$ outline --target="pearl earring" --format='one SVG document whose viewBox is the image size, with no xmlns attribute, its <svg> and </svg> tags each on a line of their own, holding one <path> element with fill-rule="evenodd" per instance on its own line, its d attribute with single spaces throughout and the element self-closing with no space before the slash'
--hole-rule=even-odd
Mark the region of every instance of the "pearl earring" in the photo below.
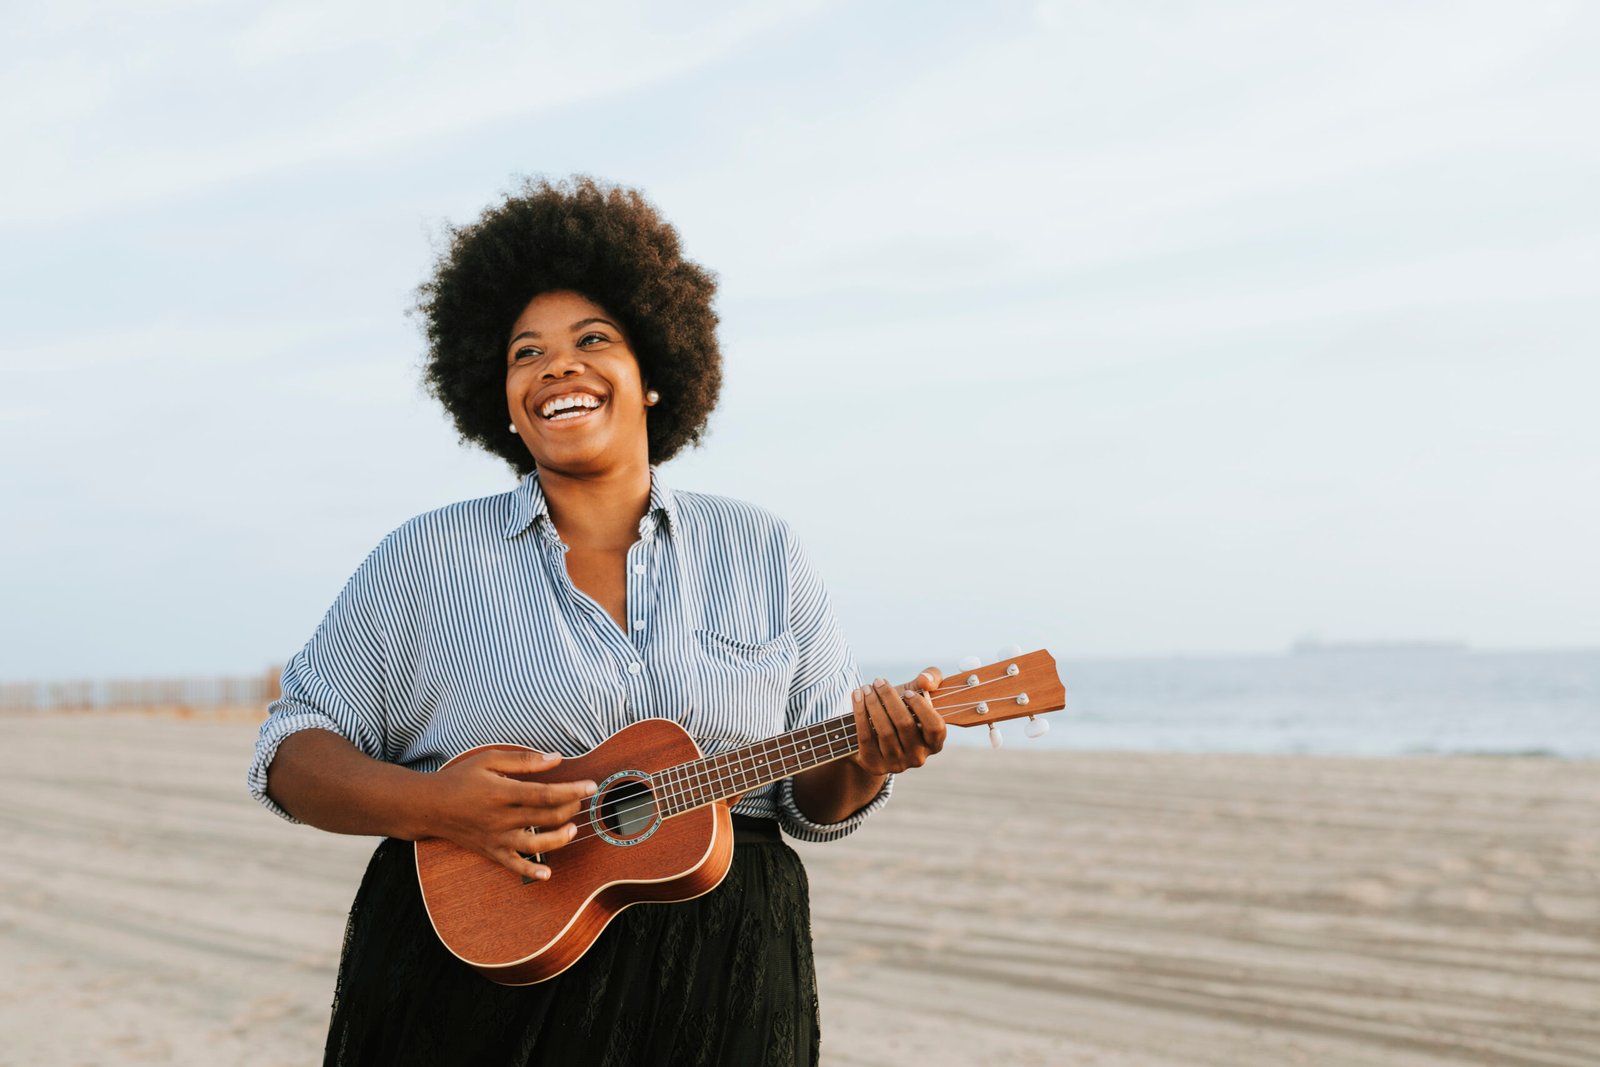
<svg viewBox="0 0 1600 1067">
<path fill-rule="evenodd" d="M 510 423 L 509 428 L 510 432 L 514 434 L 518 433 L 518 429 L 515 423 Z"/>
<path fill-rule="evenodd" d="M 660 398 L 660 394 L 656 390 L 652 389 L 645 394 L 645 399 L 647 406 L 652 406 L 659 402 Z"/>
</svg>

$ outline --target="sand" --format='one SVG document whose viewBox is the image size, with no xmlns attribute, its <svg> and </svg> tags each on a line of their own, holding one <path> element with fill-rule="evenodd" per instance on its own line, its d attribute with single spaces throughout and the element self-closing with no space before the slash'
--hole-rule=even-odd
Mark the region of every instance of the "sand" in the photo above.
<svg viewBox="0 0 1600 1067">
<path fill-rule="evenodd" d="M 850 840 L 802 849 L 811 871 L 827 1065 L 1173 1064 L 1574 1065 L 1600 1063 L 1600 765 L 1530 759 L 1195 756 L 956 749 L 903 780 L 893 804 Z M 241 776 L 255 727 L 250 720 L 95 713 L 0 717 L 0 1064 L 304 1064 L 318 1061 L 345 911 L 373 842 L 281 824 L 244 795 Z"/>
</svg>

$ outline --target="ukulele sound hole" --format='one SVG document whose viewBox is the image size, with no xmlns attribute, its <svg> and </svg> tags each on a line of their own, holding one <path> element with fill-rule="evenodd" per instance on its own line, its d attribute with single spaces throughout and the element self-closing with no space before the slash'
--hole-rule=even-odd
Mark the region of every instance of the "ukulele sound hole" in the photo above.
<svg viewBox="0 0 1600 1067">
<path fill-rule="evenodd" d="M 645 780 L 637 778 L 627 778 L 616 782 L 599 795 L 598 817 L 603 831 L 602 836 L 616 844 L 633 844 L 654 829 L 659 819 L 654 796 Z"/>
</svg>

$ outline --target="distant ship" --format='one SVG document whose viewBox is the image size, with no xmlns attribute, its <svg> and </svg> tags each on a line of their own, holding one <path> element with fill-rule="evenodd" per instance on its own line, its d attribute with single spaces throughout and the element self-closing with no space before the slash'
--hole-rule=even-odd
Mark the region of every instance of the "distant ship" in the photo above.
<svg viewBox="0 0 1600 1067">
<path fill-rule="evenodd" d="M 1400 653 L 1459 653 L 1467 650 L 1468 645 L 1461 641 L 1425 640 L 1403 640 L 1352 642 L 1348 641 L 1326 641 L 1312 637 L 1296 640 L 1290 648 L 1293 655 Z"/>
</svg>

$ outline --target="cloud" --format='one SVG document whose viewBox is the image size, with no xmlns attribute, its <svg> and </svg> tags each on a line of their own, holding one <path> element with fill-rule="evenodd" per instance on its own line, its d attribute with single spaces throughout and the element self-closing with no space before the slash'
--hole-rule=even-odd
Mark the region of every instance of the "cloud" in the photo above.
<svg viewBox="0 0 1600 1067">
<path fill-rule="evenodd" d="M 419 142 L 597 98 L 632 93 L 699 68 L 825 6 L 823 0 L 705 5 L 667 17 L 646 2 L 570 5 L 329 5 L 307 0 L 285 0 L 246 8 L 193 5 L 38 8 L 33 23 L 7 29 L 10 46 L 1 53 L 0 142 L 14 147 L 0 204 L 0 225 L 64 221 L 132 202 L 191 193 L 215 185 L 342 159 L 367 159 Z"/>
<path fill-rule="evenodd" d="M 706 449 L 671 465 L 671 482 L 771 504 L 801 529 L 860 648 L 877 656 L 995 639 L 1003 610 L 1036 642 L 1085 652 L 1275 647 L 1313 620 L 1337 632 L 1427 632 L 1439 616 L 1484 621 L 1449 629 L 1481 643 L 1592 640 L 1597 509 L 1576 487 L 1594 481 L 1595 299 L 1600 299 L 1596 15 L 1576 4 L 1053 4 L 699 7 L 386 6 L 381 20 L 345 6 L 292 3 L 243 9 L 171 3 L 30 9 L 0 45 L 0 136 L 24 149 L 6 174 L 0 404 L 3 488 L 27 521 L 5 528 L 4 600 L 30 605 L 7 653 L 39 670 L 99 670 L 84 651 L 127 638 L 125 661 L 164 670 L 178 646 L 219 664 L 291 648 L 375 538 L 413 512 L 506 485 L 501 465 L 464 449 L 417 383 L 418 329 L 401 316 L 431 257 L 423 231 L 443 215 L 463 220 L 529 158 L 642 184 L 679 227 L 690 253 L 720 273 L 728 389 Z M 66 639 L 132 573 L 143 583 L 99 645 Z M 243 614 L 223 646 L 165 639 L 210 616 L 184 600 Z M 892 608 L 936 573 L 942 609 L 903 617 Z M 935 491 L 932 516 L 901 515 L 903 501 Z"/>
</svg>

